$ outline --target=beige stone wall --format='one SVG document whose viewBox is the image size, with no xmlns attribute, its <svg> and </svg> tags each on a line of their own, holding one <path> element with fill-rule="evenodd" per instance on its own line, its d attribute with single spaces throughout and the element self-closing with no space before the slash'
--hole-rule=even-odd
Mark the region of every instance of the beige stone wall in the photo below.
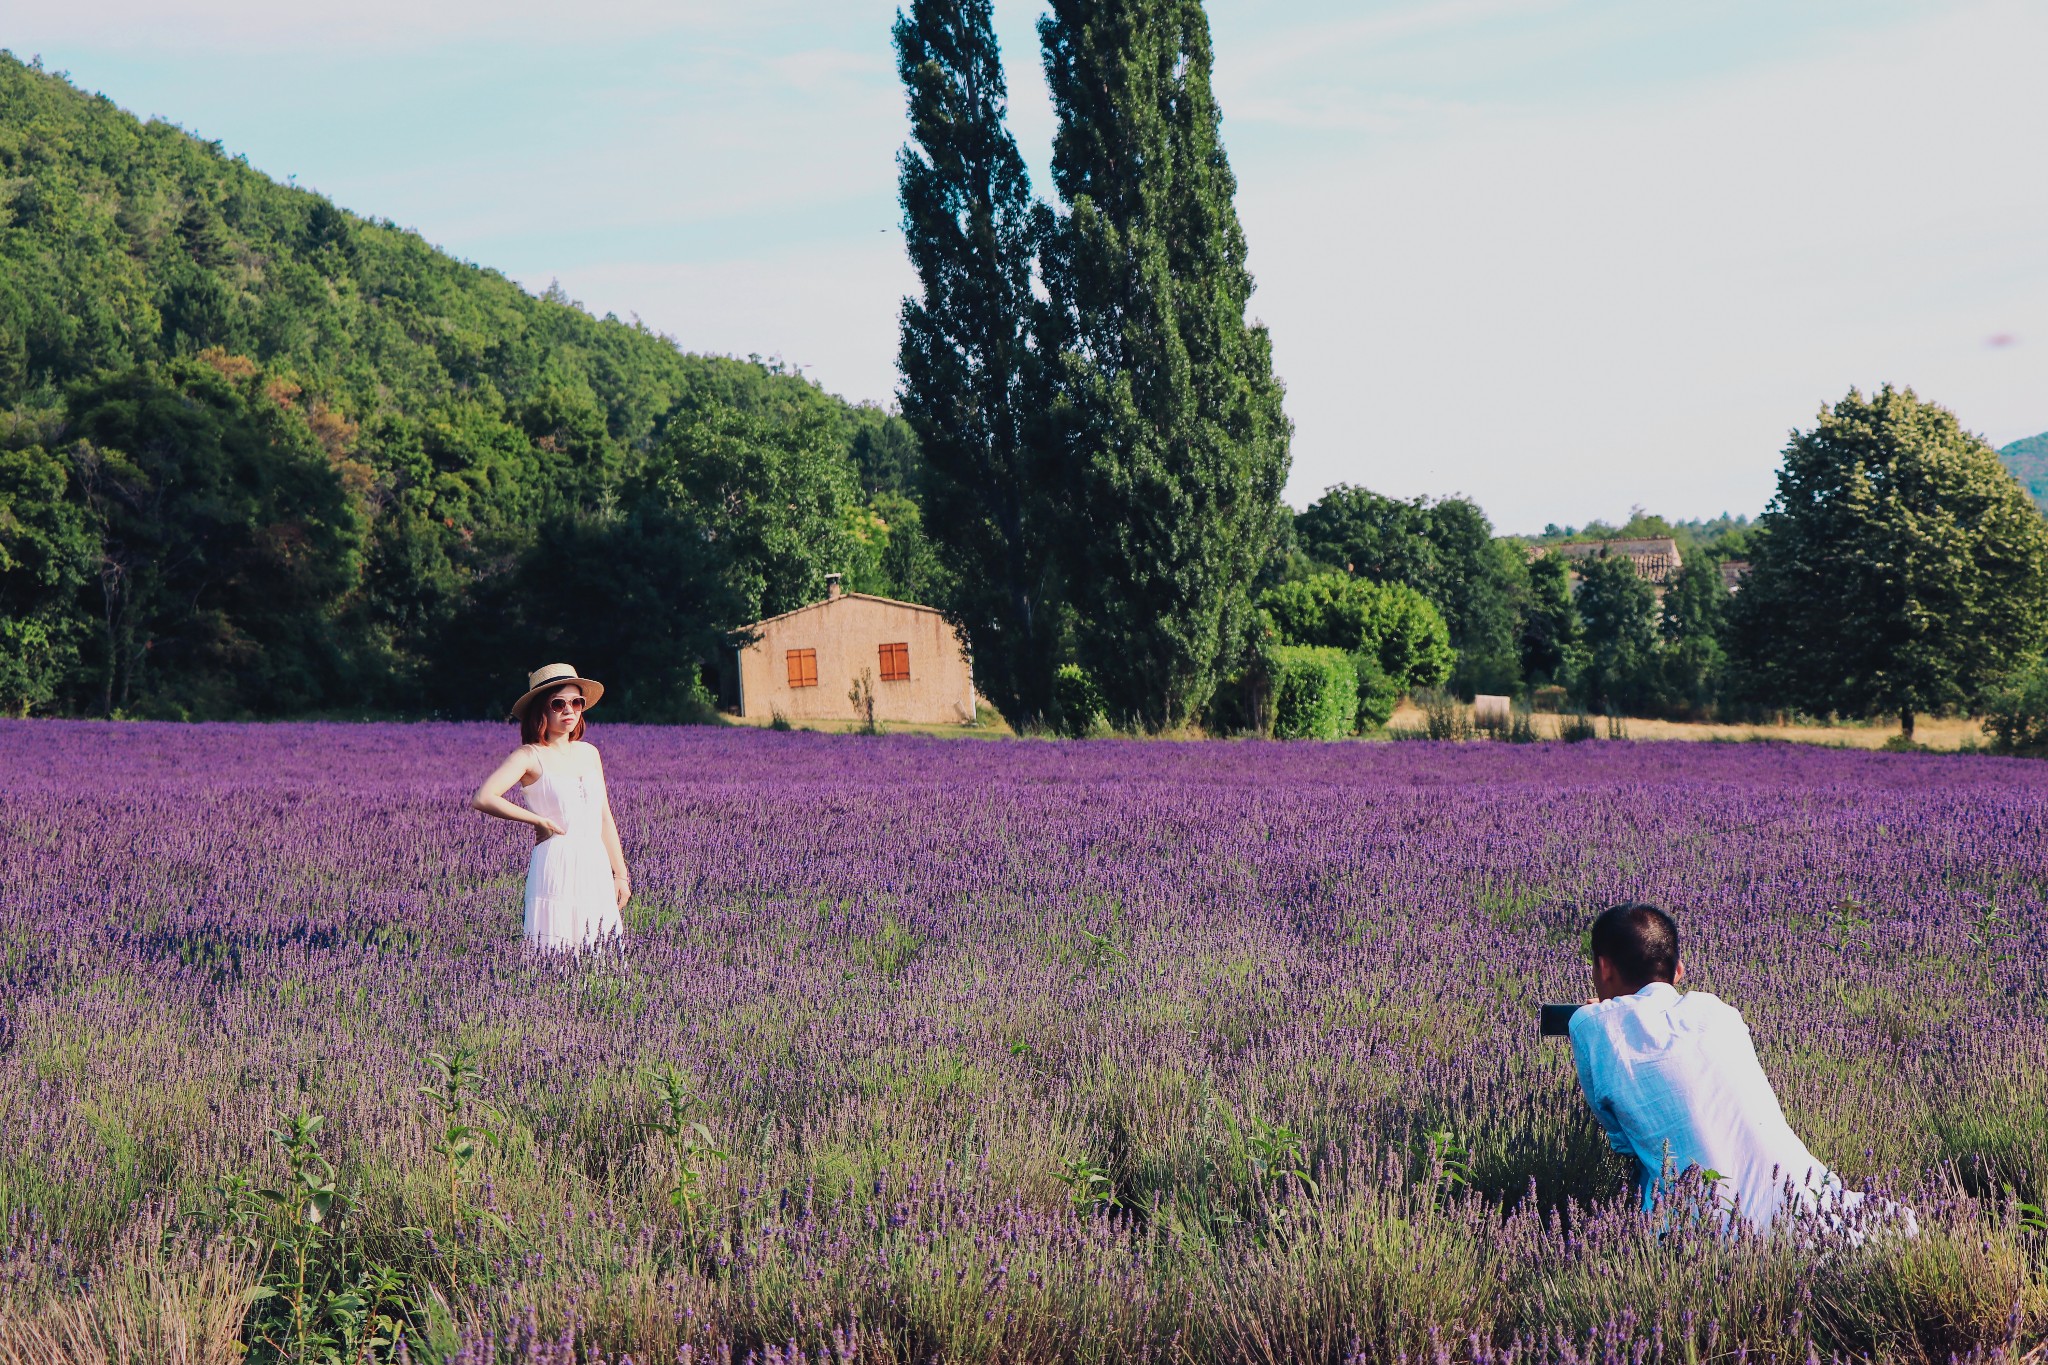
<svg viewBox="0 0 2048 1365">
<path fill-rule="evenodd" d="M 778 712 L 792 721 L 854 719 L 848 692 L 864 667 L 873 675 L 878 720 L 911 723 L 966 723 L 975 718 L 971 671 L 953 628 L 934 610 L 861 594 L 845 594 L 752 626 L 758 642 L 739 653 L 742 716 L 765 719 Z M 786 653 L 801 649 L 816 650 L 817 686 L 790 688 Z M 881 645 L 907 644 L 909 681 L 882 681 Z"/>
</svg>

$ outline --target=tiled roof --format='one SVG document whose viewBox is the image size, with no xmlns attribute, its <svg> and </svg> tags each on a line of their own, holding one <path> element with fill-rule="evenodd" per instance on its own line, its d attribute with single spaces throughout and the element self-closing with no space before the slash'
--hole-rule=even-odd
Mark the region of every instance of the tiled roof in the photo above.
<svg viewBox="0 0 2048 1365">
<path fill-rule="evenodd" d="M 1682 568 L 1682 557 L 1675 539 L 1668 537 L 1574 542 L 1534 549 L 1533 556 L 1556 553 L 1570 560 L 1584 560 L 1609 555 L 1623 556 L 1631 560 L 1639 576 L 1652 584 L 1664 585 Z"/>
<path fill-rule="evenodd" d="M 938 608 L 864 593 L 845 592 L 836 597 L 826 598 L 737 628 L 738 630 L 751 631 L 774 622 L 806 612 L 830 606 L 837 602 L 859 600 L 916 611 L 942 615 Z"/>
</svg>

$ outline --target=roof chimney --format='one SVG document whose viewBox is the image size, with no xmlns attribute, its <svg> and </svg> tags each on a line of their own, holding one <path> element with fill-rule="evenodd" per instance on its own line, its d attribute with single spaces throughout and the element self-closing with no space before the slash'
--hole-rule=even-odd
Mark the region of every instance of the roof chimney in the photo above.
<svg viewBox="0 0 2048 1365">
<path fill-rule="evenodd" d="M 828 601 L 840 599 L 842 593 L 842 575 L 838 573 L 826 574 L 827 596 Z"/>
</svg>

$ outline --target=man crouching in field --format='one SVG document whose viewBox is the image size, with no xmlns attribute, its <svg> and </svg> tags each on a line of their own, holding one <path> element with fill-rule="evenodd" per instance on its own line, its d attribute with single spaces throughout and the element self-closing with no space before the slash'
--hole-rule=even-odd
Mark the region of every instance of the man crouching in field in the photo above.
<svg viewBox="0 0 2048 1365">
<path fill-rule="evenodd" d="M 1834 1226 L 1850 1221 L 1863 1196 L 1848 1191 L 1792 1131 L 1757 1058 L 1748 1027 L 1738 1011 L 1711 994 L 1676 990 L 1684 975 L 1675 923 L 1661 909 L 1645 904 L 1624 904 L 1603 911 L 1591 928 L 1591 947 L 1598 1000 L 1573 1014 L 1569 1028 L 1577 1074 L 1593 1111 L 1615 1150 L 1636 1159 L 1645 1210 L 1651 1207 L 1660 1184 L 1692 1168 L 1714 1173 L 1722 1206 L 1762 1231 L 1796 1201 Z M 1903 1231 L 1912 1232 L 1912 1212 L 1897 1210 Z"/>
</svg>

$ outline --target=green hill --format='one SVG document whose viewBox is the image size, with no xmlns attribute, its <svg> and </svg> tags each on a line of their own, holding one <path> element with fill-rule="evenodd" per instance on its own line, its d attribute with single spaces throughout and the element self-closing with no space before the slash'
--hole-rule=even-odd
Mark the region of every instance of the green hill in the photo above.
<svg viewBox="0 0 2048 1365">
<path fill-rule="evenodd" d="M 2048 513 L 2048 431 L 2040 434 L 2013 442 L 1999 449 L 1998 453 L 2003 463 L 2024 486 L 2044 513 Z"/>
<path fill-rule="evenodd" d="M 899 419 L 836 399 L 776 365 L 688 354 L 642 325 L 592 317 L 554 290 L 537 298 L 498 273 L 440 253 L 415 233 L 272 181 L 222 149 L 0 53 L 0 707 L 182 715 L 235 715 L 355 707 L 466 712 L 487 705 L 520 668 L 578 647 L 663 679 L 613 712 L 675 713 L 718 626 L 791 604 L 834 568 L 880 590 L 916 590 L 915 444 Z M 537 604 L 563 579 L 547 556 L 568 554 L 571 577 L 595 557 L 624 567 L 591 591 L 631 599 L 642 634 L 670 642 L 658 663 L 551 617 Z M 765 487 L 794 477 L 788 514 L 824 517 L 823 529 L 730 524 L 746 510 L 704 470 L 721 460 Z M 573 622 L 591 609 L 564 601 L 559 614 Z M 757 562 L 779 544 L 781 570 Z"/>
</svg>

